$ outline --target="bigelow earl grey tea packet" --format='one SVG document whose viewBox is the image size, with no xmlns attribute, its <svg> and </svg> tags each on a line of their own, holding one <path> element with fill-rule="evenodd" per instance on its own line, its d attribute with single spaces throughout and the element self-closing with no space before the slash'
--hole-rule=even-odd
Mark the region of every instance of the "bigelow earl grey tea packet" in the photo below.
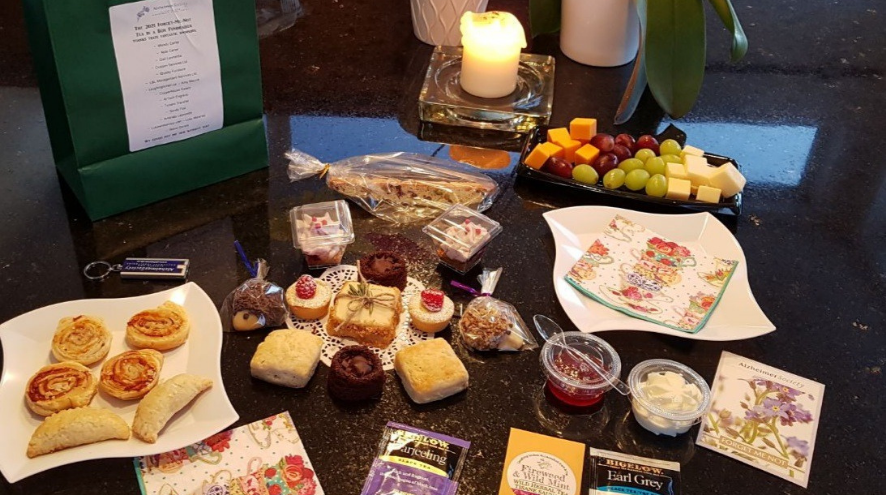
<svg viewBox="0 0 886 495">
<path fill-rule="evenodd" d="M 680 463 L 634 456 L 615 452 L 589 448 L 591 477 L 589 495 L 631 494 L 654 495 L 680 495 Z"/>
</svg>

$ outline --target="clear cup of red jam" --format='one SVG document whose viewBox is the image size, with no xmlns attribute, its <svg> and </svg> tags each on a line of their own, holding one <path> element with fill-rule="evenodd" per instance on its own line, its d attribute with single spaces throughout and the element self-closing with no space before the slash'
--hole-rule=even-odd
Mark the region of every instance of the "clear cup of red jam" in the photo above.
<svg viewBox="0 0 886 495">
<path fill-rule="evenodd" d="M 595 370 L 582 361 L 581 353 L 594 361 L 607 375 L 610 379 L 619 377 L 621 370 L 620 358 L 612 346 L 595 335 L 578 332 L 565 332 L 552 335 L 545 344 L 541 352 L 541 363 L 547 377 L 546 388 L 546 397 L 568 408 L 582 410 L 597 407 L 601 404 L 606 392 L 612 388 L 609 382 Z"/>
</svg>

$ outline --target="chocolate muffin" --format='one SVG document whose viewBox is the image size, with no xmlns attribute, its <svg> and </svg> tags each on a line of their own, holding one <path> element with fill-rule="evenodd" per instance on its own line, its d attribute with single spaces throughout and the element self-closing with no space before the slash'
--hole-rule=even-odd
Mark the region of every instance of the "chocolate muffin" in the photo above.
<svg viewBox="0 0 886 495">
<path fill-rule="evenodd" d="M 360 271 L 362 275 L 368 282 L 389 287 L 395 287 L 403 291 L 407 284 L 407 269 L 404 260 L 398 255 L 389 251 L 380 251 L 364 256 L 360 261 Z"/>
<path fill-rule="evenodd" d="M 327 387 L 331 396 L 337 399 L 350 402 L 359 401 L 381 397 L 385 381 L 385 374 L 380 358 L 368 347 L 360 345 L 344 347 L 333 356 L 327 381 Z"/>
</svg>

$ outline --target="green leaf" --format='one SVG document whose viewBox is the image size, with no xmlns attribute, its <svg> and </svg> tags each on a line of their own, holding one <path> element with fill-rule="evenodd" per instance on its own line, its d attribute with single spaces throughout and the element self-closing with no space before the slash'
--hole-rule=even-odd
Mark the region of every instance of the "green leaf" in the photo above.
<svg viewBox="0 0 886 495">
<path fill-rule="evenodd" d="M 636 58 L 631 76 L 617 111 L 614 123 L 617 125 L 625 123 L 631 118 L 637 107 L 644 91 L 647 85 L 647 81 L 645 69 L 645 49 L 646 5 L 646 0 L 636 0 L 636 4 L 640 25 L 640 40 L 638 53 Z"/>
<path fill-rule="evenodd" d="M 748 41 L 730 0 L 708 0 L 714 8 L 727 30 L 731 31 L 733 38 L 731 52 L 731 60 L 735 62 L 741 59 L 747 53 L 748 47 Z"/>
<path fill-rule="evenodd" d="M 542 34 L 554 33 L 560 30 L 561 18 L 561 0 L 529 0 L 530 33 L 532 37 Z"/>
<path fill-rule="evenodd" d="M 655 0 L 647 4 L 647 22 L 645 46 L 645 65 L 647 78 L 650 89 L 658 104 L 670 115 L 675 118 L 681 117 L 690 111 L 699 95 L 704 75 L 706 42 L 704 10 L 702 0 Z"/>
</svg>

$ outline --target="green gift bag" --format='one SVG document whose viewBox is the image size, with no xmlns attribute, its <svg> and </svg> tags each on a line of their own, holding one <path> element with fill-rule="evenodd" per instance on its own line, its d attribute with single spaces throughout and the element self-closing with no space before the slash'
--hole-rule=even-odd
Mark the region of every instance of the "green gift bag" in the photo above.
<svg viewBox="0 0 886 495">
<path fill-rule="evenodd" d="M 268 152 L 263 117 L 259 54 L 253 1 L 239 0 L 23 0 L 30 41 L 56 166 L 92 219 L 98 219 L 268 166 Z"/>
</svg>

